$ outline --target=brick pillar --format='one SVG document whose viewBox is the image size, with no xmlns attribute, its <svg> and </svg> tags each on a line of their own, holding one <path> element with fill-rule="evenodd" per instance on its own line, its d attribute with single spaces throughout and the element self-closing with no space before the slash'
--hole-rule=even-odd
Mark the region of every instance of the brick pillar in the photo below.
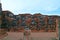
<svg viewBox="0 0 60 40">
<path fill-rule="evenodd" d="M 59 40 L 59 35 L 58 24 L 58 20 L 56 18 L 56 39 Z"/>
<path fill-rule="evenodd" d="M 31 33 L 30 35 L 31 31 L 32 30 L 24 30 L 24 35 L 23 40 L 31 40 Z"/>
</svg>

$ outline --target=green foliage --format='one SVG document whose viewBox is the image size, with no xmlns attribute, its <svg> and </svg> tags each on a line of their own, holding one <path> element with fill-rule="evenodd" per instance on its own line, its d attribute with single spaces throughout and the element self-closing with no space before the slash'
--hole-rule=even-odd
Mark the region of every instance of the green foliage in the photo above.
<svg viewBox="0 0 60 40">
<path fill-rule="evenodd" d="M 60 21 L 58 25 L 59 25 L 59 29 L 60 27 Z"/>
<path fill-rule="evenodd" d="M 7 24 L 2 24 L 2 27 L 0 28 L 7 28 Z"/>
</svg>

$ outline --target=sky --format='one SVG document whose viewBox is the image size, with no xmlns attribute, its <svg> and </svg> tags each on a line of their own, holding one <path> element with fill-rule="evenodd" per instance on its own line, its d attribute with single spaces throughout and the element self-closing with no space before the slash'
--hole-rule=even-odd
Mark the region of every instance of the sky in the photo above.
<svg viewBox="0 0 60 40">
<path fill-rule="evenodd" d="M 4 10 L 8 10 L 15 14 L 15 15 L 28 13 L 32 14 L 39 13 L 40 13 L 44 15 L 60 15 L 60 0 L 1 0 L 2 6 L 3 11 Z"/>
</svg>

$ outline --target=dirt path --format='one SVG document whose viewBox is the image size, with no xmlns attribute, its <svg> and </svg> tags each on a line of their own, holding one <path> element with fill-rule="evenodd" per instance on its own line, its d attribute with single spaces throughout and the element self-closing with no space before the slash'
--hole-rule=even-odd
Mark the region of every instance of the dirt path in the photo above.
<svg viewBox="0 0 60 40">
<path fill-rule="evenodd" d="M 45 39 L 48 40 L 49 38 L 55 38 L 56 36 L 56 34 L 52 32 L 53 33 L 44 32 L 40 32 L 42 33 L 31 33 L 31 37 L 35 40 L 35 39 L 38 40 L 36 39 L 40 40 L 41 38 L 41 40 L 45 40 Z M 7 32 L 8 34 L 8 36 L 3 38 L 4 39 L 0 39 L 1 40 L 20 40 L 20 38 L 23 38 L 23 33 L 19 32 Z M 43 39 L 43 38 L 44 38 L 44 39 Z M 48 38 L 48 39 L 47 39 L 47 38 Z"/>
</svg>

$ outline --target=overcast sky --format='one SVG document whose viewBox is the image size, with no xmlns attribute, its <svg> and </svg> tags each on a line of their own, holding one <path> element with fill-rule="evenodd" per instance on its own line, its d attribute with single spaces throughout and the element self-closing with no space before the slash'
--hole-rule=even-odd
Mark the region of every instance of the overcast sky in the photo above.
<svg viewBox="0 0 60 40">
<path fill-rule="evenodd" d="M 3 10 L 8 10 L 14 13 L 15 14 L 30 13 L 32 14 L 39 13 L 46 15 L 60 15 L 60 0 L 1 0 Z"/>
</svg>

